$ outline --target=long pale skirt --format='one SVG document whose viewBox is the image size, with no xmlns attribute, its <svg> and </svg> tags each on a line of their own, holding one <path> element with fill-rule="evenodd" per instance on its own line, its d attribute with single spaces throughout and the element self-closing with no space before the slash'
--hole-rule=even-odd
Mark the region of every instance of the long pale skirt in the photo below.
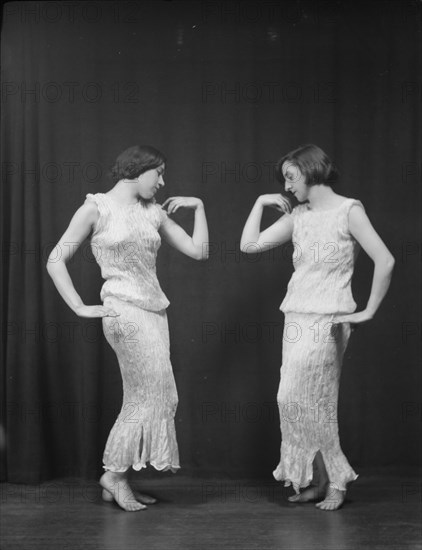
<svg viewBox="0 0 422 550">
<path fill-rule="evenodd" d="M 340 446 L 338 431 L 337 411 L 339 384 L 343 357 L 350 335 L 350 324 L 332 325 L 333 315 L 323 315 L 296 313 L 286 313 L 283 337 L 283 355 L 279 388 L 277 397 L 282 438 L 279 464 L 273 473 L 276 480 L 285 480 L 285 486 L 292 485 L 297 494 L 300 488 L 308 487 L 313 477 L 312 461 L 319 450 L 324 460 L 330 482 L 339 490 L 346 490 L 346 484 L 358 478 L 343 453 Z"/>
<path fill-rule="evenodd" d="M 123 384 L 123 401 L 121 411 L 109 435 L 103 457 L 104 469 L 122 473 L 131 467 L 136 470 L 146 467 L 148 463 L 158 470 L 171 470 L 175 472 L 180 467 L 174 420 L 178 402 L 178 396 L 170 360 L 168 324 L 166 310 L 155 312 L 144 310 L 133 304 L 114 297 L 105 297 L 104 305 L 112 308 L 121 315 L 119 317 L 103 317 L 103 331 L 108 342 L 116 353 L 121 372 Z"/>
</svg>

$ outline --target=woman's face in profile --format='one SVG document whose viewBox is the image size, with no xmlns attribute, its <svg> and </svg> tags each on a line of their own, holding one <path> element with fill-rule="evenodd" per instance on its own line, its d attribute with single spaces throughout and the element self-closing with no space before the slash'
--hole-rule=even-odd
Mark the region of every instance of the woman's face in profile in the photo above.
<svg viewBox="0 0 422 550">
<path fill-rule="evenodd" d="M 138 176 L 137 180 L 138 184 L 138 192 L 142 199 L 147 200 L 151 200 L 155 195 L 160 187 L 163 187 L 165 184 L 163 178 L 165 168 L 164 163 L 157 168 L 151 169 Z"/>
<path fill-rule="evenodd" d="M 282 166 L 282 170 L 283 176 L 285 180 L 285 188 L 286 192 L 291 192 L 296 198 L 299 202 L 303 202 L 307 200 L 308 193 L 309 189 L 306 183 L 306 177 L 302 173 L 298 167 L 290 161 L 286 161 Z"/>
</svg>

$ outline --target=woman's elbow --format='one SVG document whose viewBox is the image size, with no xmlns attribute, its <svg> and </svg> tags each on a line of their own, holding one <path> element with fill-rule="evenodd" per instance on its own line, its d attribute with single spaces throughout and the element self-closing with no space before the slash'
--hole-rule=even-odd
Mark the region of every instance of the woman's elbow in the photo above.
<svg viewBox="0 0 422 550">
<path fill-rule="evenodd" d="M 200 261 L 204 261 L 208 260 L 209 256 L 209 245 L 207 244 L 208 245 L 203 245 L 201 248 L 195 249 L 191 257 L 196 260 Z"/>
<path fill-rule="evenodd" d="M 241 239 L 240 244 L 240 251 L 244 253 L 246 253 L 250 252 L 250 244 L 252 243 L 245 241 L 247 240 Z"/>
<path fill-rule="evenodd" d="M 46 266 L 45 266 L 48 273 L 51 277 L 52 274 L 60 263 L 63 263 L 63 260 L 61 258 L 57 258 L 57 255 L 50 255 L 47 260 Z"/>
<path fill-rule="evenodd" d="M 243 243 L 241 241 L 240 246 L 240 250 L 242 253 L 249 254 L 257 253 L 262 252 L 262 248 L 261 245 L 256 242 L 249 242 L 251 241 Z"/>
<path fill-rule="evenodd" d="M 200 251 L 202 252 L 198 255 L 197 260 L 201 261 L 205 261 L 209 259 L 209 252 L 207 248 L 206 250 Z"/>
<path fill-rule="evenodd" d="M 395 264 L 395 259 L 393 255 L 391 254 L 389 254 L 386 259 L 386 263 L 387 269 L 391 272 L 393 271 Z"/>
<path fill-rule="evenodd" d="M 250 244 L 250 243 L 244 235 L 242 234 L 240 241 L 239 246 L 241 252 L 247 252 L 248 245 Z"/>
<path fill-rule="evenodd" d="M 393 271 L 395 263 L 395 258 L 390 252 L 382 257 L 378 260 L 378 264 L 387 272 L 390 273 Z"/>
</svg>

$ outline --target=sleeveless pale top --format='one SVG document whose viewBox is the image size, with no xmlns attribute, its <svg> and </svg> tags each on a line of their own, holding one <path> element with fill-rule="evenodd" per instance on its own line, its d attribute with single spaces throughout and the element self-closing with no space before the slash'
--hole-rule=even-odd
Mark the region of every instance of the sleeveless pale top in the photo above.
<svg viewBox="0 0 422 550">
<path fill-rule="evenodd" d="M 354 204 L 363 207 L 361 202 L 355 199 L 347 198 L 337 207 L 323 211 L 310 210 L 307 204 L 300 205 L 293 210 L 291 214 L 293 218 L 293 232 L 292 239 L 294 247 L 293 258 L 294 272 L 288 285 L 287 293 L 280 307 L 283 312 L 312 313 L 326 314 L 337 313 L 353 313 L 356 308 L 356 303 L 353 298 L 351 288 L 351 281 L 355 262 L 360 246 L 350 233 L 348 227 L 348 217 L 350 209 Z"/>
<path fill-rule="evenodd" d="M 102 193 L 87 194 L 86 198 L 95 202 L 99 211 L 99 217 L 91 237 L 91 249 L 95 258 L 101 269 L 101 274 L 105 282 L 102 287 L 100 295 L 102 302 L 108 296 L 113 296 L 132 303 L 143 309 L 151 311 L 159 311 L 168 307 L 169 301 L 160 287 L 156 273 L 156 259 L 158 250 L 161 245 L 161 239 L 158 230 L 167 217 L 167 213 L 155 202 L 139 202 L 133 205 L 121 205 L 108 196 Z"/>
</svg>

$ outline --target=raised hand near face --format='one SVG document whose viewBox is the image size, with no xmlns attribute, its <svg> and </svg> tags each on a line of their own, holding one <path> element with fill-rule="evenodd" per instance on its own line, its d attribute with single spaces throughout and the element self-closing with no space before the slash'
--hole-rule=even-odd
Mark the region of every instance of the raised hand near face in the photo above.
<svg viewBox="0 0 422 550">
<path fill-rule="evenodd" d="M 274 194 L 269 194 L 261 195 L 258 199 L 262 206 L 266 206 L 274 208 L 279 211 L 285 213 L 289 213 L 292 211 L 292 207 L 291 203 L 288 198 L 278 193 Z"/>
<path fill-rule="evenodd" d="M 170 197 L 162 204 L 162 208 L 167 208 L 167 212 L 169 215 L 174 213 L 180 208 L 186 208 L 195 210 L 199 207 L 203 207 L 203 203 L 201 199 L 194 197 L 183 197 L 177 196 L 175 197 Z"/>
</svg>

